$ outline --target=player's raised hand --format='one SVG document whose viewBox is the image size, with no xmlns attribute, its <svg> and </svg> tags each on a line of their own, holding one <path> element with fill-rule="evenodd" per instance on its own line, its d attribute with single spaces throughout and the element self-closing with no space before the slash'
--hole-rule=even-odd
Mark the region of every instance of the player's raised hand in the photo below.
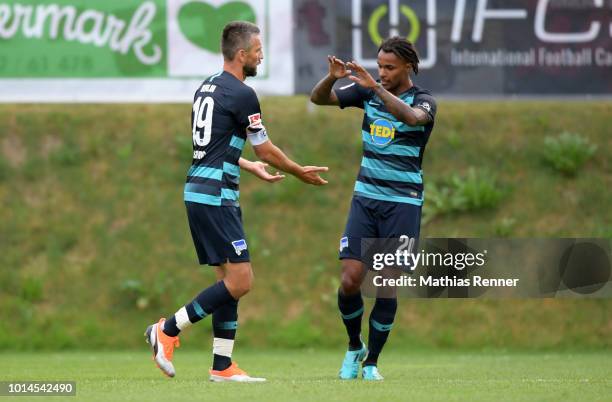
<svg viewBox="0 0 612 402">
<path fill-rule="evenodd" d="M 319 175 L 319 173 L 328 171 L 328 167 L 308 166 L 303 166 L 300 173 L 297 177 L 305 183 L 318 186 L 327 184 L 328 182 Z"/>
<path fill-rule="evenodd" d="M 329 75 L 330 75 L 337 79 L 343 78 L 349 76 L 352 72 L 346 68 L 346 64 L 341 60 L 333 56 L 328 55 L 329 71 Z"/>
<path fill-rule="evenodd" d="M 274 174 L 269 173 L 266 169 L 269 165 L 266 163 L 258 161 L 253 161 L 250 168 L 250 172 L 257 177 L 261 179 L 270 183 L 274 183 L 279 181 L 285 178 L 285 175 L 280 174 L 278 171 Z"/>
<path fill-rule="evenodd" d="M 376 87 L 377 83 L 375 80 L 365 68 L 354 61 L 346 63 L 346 65 L 350 70 L 351 68 L 355 75 L 347 77 L 352 81 L 356 83 L 365 88 L 372 89 Z"/>
</svg>

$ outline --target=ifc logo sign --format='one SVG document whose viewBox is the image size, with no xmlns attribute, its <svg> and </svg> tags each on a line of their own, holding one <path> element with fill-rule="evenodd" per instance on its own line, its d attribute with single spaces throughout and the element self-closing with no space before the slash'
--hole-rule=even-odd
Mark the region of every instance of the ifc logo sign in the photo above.
<svg viewBox="0 0 612 402">
<path fill-rule="evenodd" d="M 407 33 L 405 37 L 410 41 L 416 43 L 424 33 L 426 43 L 418 45 L 421 56 L 420 68 L 426 69 L 434 66 L 437 58 L 436 37 L 436 0 L 388 0 L 387 4 L 377 4 L 373 11 L 366 13 L 362 12 L 371 5 L 372 1 L 364 0 L 352 0 L 351 7 L 353 58 L 367 68 L 377 68 L 377 62 L 376 57 L 368 57 L 364 55 L 363 42 L 364 33 L 377 48 L 385 37 L 392 36 L 400 36 L 400 28 Z M 381 32 L 380 27 L 384 23 L 384 17 L 388 18 L 388 33 Z M 424 10 L 420 16 L 425 18 L 426 28 L 415 9 Z"/>
</svg>

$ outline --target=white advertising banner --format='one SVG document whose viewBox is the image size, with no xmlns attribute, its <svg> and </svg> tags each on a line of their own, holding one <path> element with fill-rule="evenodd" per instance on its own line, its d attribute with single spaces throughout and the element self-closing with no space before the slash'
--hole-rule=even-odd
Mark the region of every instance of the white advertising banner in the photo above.
<svg viewBox="0 0 612 402">
<path fill-rule="evenodd" d="M 204 78 L 221 70 L 223 62 L 220 46 L 222 27 L 232 20 L 244 20 L 256 23 L 261 28 L 264 57 L 257 76 L 246 81 L 261 94 L 285 95 L 294 93 L 293 39 L 292 34 L 292 0 L 112 0 L 98 1 L 76 0 L 26 0 L 0 1 L 0 102 L 191 102 L 194 90 Z"/>
</svg>

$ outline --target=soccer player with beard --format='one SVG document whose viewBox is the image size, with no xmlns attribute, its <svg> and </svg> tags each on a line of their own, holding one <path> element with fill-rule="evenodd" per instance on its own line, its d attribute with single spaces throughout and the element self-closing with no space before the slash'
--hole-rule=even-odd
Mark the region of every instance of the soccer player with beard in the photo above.
<svg viewBox="0 0 612 402">
<path fill-rule="evenodd" d="M 195 93 L 191 119 L 194 155 L 184 189 L 184 196 L 191 233 L 200 263 L 215 266 L 217 282 L 204 290 L 170 317 L 151 325 L 146 329 L 145 336 L 152 349 L 154 361 L 164 374 L 174 378 L 175 371 L 172 361 L 174 348 L 179 345 L 178 333 L 211 314 L 214 334 L 213 347 L 213 364 L 210 372 L 210 381 L 260 382 L 266 379 L 252 377 L 238 367 L 231 357 L 236 333 L 238 300 L 251 289 L 253 275 L 246 238 L 242 226 L 241 212 L 238 201 L 240 169 L 244 169 L 269 182 L 279 181 L 284 177 L 278 173 L 272 175 L 265 170 L 266 163 L 295 176 L 307 184 L 322 185 L 327 183 L 318 173 L 327 171 L 327 167 L 301 166 L 290 159 L 270 141 L 262 121 L 260 106 L 254 90 L 243 82 L 247 77 L 256 75 L 258 66 L 263 58 L 262 44 L 258 27 L 252 23 L 236 21 L 225 25 L 222 36 L 223 70 L 205 80 Z M 246 139 L 251 143 L 257 156 L 264 162 L 252 162 L 240 157 Z"/>
<path fill-rule="evenodd" d="M 361 129 L 363 144 L 363 155 L 345 231 L 340 241 L 341 285 L 338 291 L 338 306 L 350 341 L 339 375 L 342 380 L 358 378 L 359 364 L 363 360 L 362 376 L 366 380 L 383 380 L 377 368 L 378 358 L 391 330 L 397 308 L 396 297 L 377 297 L 369 319 L 368 347 L 361 340 L 361 323 L 364 310 L 360 287 L 367 271 L 362 261 L 361 238 L 398 238 L 403 235 L 416 239 L 419 235 L 423 194 L 422 161 L 425 148 L 434 125 L 436 102 L 428 91 L 416 86 L 409 75 L 418 73 L 419 57 L 413 44 L 402 38 L 394 37 L 386 40 L 379 46 L 377 59 L 380 82 L 376 81 L 363 67 L 354 62 L 345 63 L 334 56 L 328 56 L 329 72 L 312 90 L 311 99 L 315 104 L 362 108 L 365 112 Z M 349 77 L 353 83 L 335 90 L 331 89 L 337 79 Z"/>
</svg>

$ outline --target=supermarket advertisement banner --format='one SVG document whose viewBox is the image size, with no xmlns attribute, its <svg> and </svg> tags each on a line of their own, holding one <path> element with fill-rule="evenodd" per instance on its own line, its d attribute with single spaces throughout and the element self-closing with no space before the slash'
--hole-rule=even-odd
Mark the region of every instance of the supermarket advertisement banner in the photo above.
<svg viewBox="0 0 612 402">
<path fill-rule="evenodd" d="M 291 35 L 291 3 L 287 1 L 255 0 L 226 1 L 222 0 L 114 0 L 98 1 L 76 0 L 52 0 L 46 1 L 16 0 L 12 1 L 0 1 L 0 87 L 0 100 L 8 101 L 190 101 L 195 87 L 205 77 L 220 71 L 223 62 L 220 46 L 221 30 L 226 23 L 233 20 L 244 20 L 256 23 L 261 29 L 265 55 L 257 76 L 248 83 L 264 93 L 279 94 L 293 94 L 293 45 Z"/>
</svg>

